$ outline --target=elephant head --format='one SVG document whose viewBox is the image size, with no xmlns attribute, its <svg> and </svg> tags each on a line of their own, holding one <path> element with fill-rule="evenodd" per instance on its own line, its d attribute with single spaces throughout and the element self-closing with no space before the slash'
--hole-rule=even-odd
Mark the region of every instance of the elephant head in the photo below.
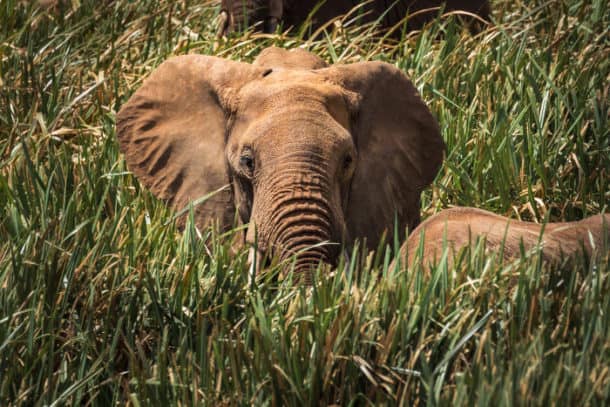
<svg viewBox="0 0 610 407">
<path fill-rule="evenodd" d="M 296 271 L 309 268 L 321 262 L 336 262 L 340 243 L 350 244 L 357 238 L 366 238 L 370 248 L 376 246 L 384 231 L 392 231 L 396 223 L 401 230 L 419 224 L 420 193 L 434 178 L 442 161 L 444 146 L 435 120 L 411 83 L 401 71 L 386 62 L 367 62 L 329 67 L 320 59 L 302 50 L 292 52 L 271 48 L 264 51 L 253 65 L 200 55 L 188 55 L 171 58 L 158 67 L 117 114 L 117 134 L 128 165 L 135 175 L 157 196 L 177 208 L 184 208 L 191 201 L 230 184 L 228 188 L 193 208 L 197 226 L 204 226 L 217 219 L 225 229 L 234 225 L 236 213 L 243 223 L 249 223 L 245 241 L 256 244 L 260 253 L 285 259 L 298 252 Z"/>
</svg>

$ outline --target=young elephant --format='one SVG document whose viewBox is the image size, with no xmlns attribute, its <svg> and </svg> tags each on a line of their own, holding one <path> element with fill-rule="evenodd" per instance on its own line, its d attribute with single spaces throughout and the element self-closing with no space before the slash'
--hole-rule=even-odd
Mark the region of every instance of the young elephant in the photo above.
<svg viewBox="0 0 610 407">
<path fill-rule="evenodd" d="M 299 27 L 311 17 L 312 29 L 315 30 L 332 19 L 346 14 L 362 2 L 352 0 L 328 0 L 321 2 L 316 9 L 317 1 L 278 0 L 222 0 L 218 31 L 218 35 L 224 35 L 234 31 L 242 30 L 248 26 L 259 25 L 259 29 L 266 33 L 274 33 L 281 22 L 285 28 L 292 27 Z M 460 11 L 477 15 L 484 20 L 489 20 L 490 14 L 490 8 L 488 0 L 398 0 L 373 0 L 365 4 L 356 11 L 353 17 L 360 16 L 359 23 L 367 23 L 379 21 L 382 29 L 389 29 L 400 23 L 408 14 L 413 16 L 408 19 L 407 28 L 411 31 L 421 29 L 425 24 L 435 18 L 441 6 L 445 12 Z M 481 25 L 472 22 L 480 21 L 472 18 L 465 18 L 473 31 Z M 394 31 L 395 36 L 400 34 L 400 29 Z"/>
<path fill-rule="evenodd" d="M 265 254 L 285 259 L 299 252 L 295 268 L 298 272 L 317 266 L 319 261 L 335 263 L 342 242 L 349 245 L 356 238 L 366 238 L 370 247 L 375 247 L 384 231 L 392 231 L 395 223 L 402 230 L 415 227 L 420 221 L 420 193 L 434 178 L 441 164 L 444 148 L 437 123 L 411 83 L 401 71 L 387 63 L 367 62 L 329 67 L 320 59 L 304 51 L 290 52 L 272 47 L 264 51 L 253 65 L 200 55 L 188 55 L 171 58 L 158 67 L 117 114 L 117 134 L 129 168 L 154 194 L 178 209 L 185 208 L 190 202 L 230 184 L 230 188 L 221 191 L 193 209 L 197 225 L 202 227 L 217 219 L 224 229 L 234 226 L 236 212 L 243 223 L 249 223 L 245 240 L 252 244 L 256 241 L 260 259 Z"/>
<path fill-rule="evenodd" d="M 486 251 L 498 253 L 504 262 L 520 259 L 522 249 L 528 252 L 539 249 L 543 260 L 549 263 L 558 263 L 564 258 L 579 255 L 607 254 L 610 222 L 610 214 L 593 216 L 577 222 L 539 224 L 514 220 L 479 209 L 465 207 L 443 210 L 421 223 L 411 234 L 401 248 L 400 257 L 402 265 L 411 265 L 416 261 L 426 266 L 436 264 L 444 253 L 445 248 L 449 249 L 447 261 L 451 265 L 460 250 L 475 243 L 480 237 L 485 240 Z M 419 257 L 420 246 L 422 251 Z"/>
</svg>

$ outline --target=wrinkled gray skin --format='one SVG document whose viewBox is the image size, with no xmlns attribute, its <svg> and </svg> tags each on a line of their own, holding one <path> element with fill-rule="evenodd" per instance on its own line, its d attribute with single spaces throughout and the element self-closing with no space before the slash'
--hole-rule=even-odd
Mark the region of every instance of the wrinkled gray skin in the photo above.
<svg viewBox="0 0 610 407">
<path fill-rule="evenodd" d="M 312 1 L 282 0 L 222 0 L 220 19 L 218 29 L 218 35 L 224 35 L 234 31 L 240 31 L 255 25 L 265 33 L 274 33 L 280 24 L 285 28 L 291 27 L 298 27 L 308 20 L 308 16 L 313 12 L 316 3 Z M 416 14 L 408 19 L 407 31 L 419 30 L 428 22 L 437 16 L 439 9 L 443 7 L 444 13 L 458 10 L 474 14 L 485 20 L 489 20 L 490 12 L 489 2 L 485 0 L 449 0 L 444 2 L 437 0 L 404 0 L 396 2 L 391 0 L 374 0 L 357 11 L 362 14 L 359 23 L 369 23 L 380 19 L 381 28 L 388 29 L 401 22 L 407 15 Z M 315 30 L 330 20 L 347 13 L 361 2 L 353 0 L 327 0 L 315 12 L 311 18 L 312 30 Z M 476 32 L 481 26 L 480 21 L 464 17 L 471 29 Z M 400 35 L 400 29 L 393 31 L 394 36 Z M 426 9 L 434 9 L 427 12 L 422 12 Z"/>
</svg>

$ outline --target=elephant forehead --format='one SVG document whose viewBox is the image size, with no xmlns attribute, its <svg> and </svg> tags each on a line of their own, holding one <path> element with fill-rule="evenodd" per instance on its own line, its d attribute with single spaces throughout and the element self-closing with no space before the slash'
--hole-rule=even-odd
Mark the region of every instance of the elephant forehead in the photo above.
<svg viewBox="0 0 610 407">
<path fill-rule="evenodd" d="M 330 153 L 343 146 L 347 143 L 351 143 L 351 136 L 348 130 L 335 120 L 328 113 L 322 114 L 314 110 L 302 110 L 295 112 L 285 115 L 283 111 L 275 112 L 260 116 L 253 120 L 239 120 L 233 128 L 230 134 L 231 140 L 240 144 L 247 144 L 257 147 L 270 146 L 271 151 L 282 151 L 286 148 L 293 149 L 303 149 L 307 150 L 317 146 Z"/>
<path fill-rule="evenodd" d="M 240 95 L 241 109 L 248 109 L 253 107 L 276 108 L 284 106 L 288 103 L 293 104 L 300 104 L 312 108 L 316 106 L 340 105 L 345 109 L 345 102 L 343 96 L 343 89 L 335 85 L 324 81 L 320 76 L 308 71 L 288 70 L 279 70 L 273 72 L 260 80 L 250 83 L 243 88 Z"/>
<path fill-rule="evenodd" d="M 350 138 L 349 132 L 328 114 L 320 114 L 315 110 L 301 110 L 292 114 L 283 114 L 283 112 L 274 112 L 251 121 L 245 126 L 246 130 L 254 136 L 269 135 L 280 136 L 285 135 L 296 140 L 308 140 L 312 137 L 316 137 L 321 135 L 325 137 L 331 136 L 334 138 Z"/>
<path fill-rule="evenodd" d="M 276 78 L 257 81 L 244 87 L 240 93 L 238 110 L 238 116 L 246 117 L 250 120 L 263 117 L 275 116 L 279 119 L 283 116 L 296 118 L 305 117 L 308 113 L 323 114 L 328 114 L 344 128 L 349 129 L 349 111 L 343 89 L 336 85 L 325 82 L 317 75 L 304 75 L 300 72 L 290 75 L 284 72 Z"/>
</svg>

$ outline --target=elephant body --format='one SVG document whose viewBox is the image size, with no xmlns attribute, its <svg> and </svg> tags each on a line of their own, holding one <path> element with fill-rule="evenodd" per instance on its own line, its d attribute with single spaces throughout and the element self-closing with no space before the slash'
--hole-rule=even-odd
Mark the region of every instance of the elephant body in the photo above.
<svg viewBox="0 0 610 407">
<path fill-rule="evenodd" d="M 474 246 L 478 239 L 484 239 L 486 251 L 496 253 L 502 262 L 510 262 L 519 259 L 523 252 L 528 253 L 539 250 L 543 260 L 552 264 L 556 264 L 567 258 L 579 255 L 591 256 L 595 253 L 603 255 L 600 251 L 608 248 L 608 229 L 610 225 L 610 214 L 592 216 L 577 222 L 549 223 L 545 225 L 514 220 L 480 209 L 464 207 L 457 207 L 442 211 L 421 223 L 411 234 L 403 245 L 399 256 L 402 264 L 413 265 L 414 260 L 418 264 L 422 263 L 427 266 L 436 264 L 447 249 L 447 261 L 450 266 L 461 249 Z"/>
<path fill-rule="evenodd" d="M 401 31 L 401 23 L 408 14 L 407 31 L 419 30 L 428 22 L 437 16 L 440 8 L 447 12 L 463 12 L 475 15 L 484 20 L 489 20 L 490 14 L 490 8 L 488 0 L 449 0 L 445 1 L 437 0 L 374 0 L 362 5 L 359 1 L 351 0 L 328 0 L 318 5 L 316 1 L 279 0 L 221 0 L 221 17 L 218 29 L 218 34 L 226 34 L 232 31 L 242 30 L 249 26 L 258 25 L 259 29 L 267 33 L 274 33 L 280 23 L 284 28 L 293 27 L 299 27 L 307 21 L 311 21 L 311 30 L 315 31 L 326 23 L 353 10 L 356 6 L 362 6 L 353 12 L 353 16 L 358 18 L 359 23 L 369 23 L 379 21 L 380 28 L 388 30 L 399 24 L 398 29 L 391 31 L 396 37 Z M 480 26 L 480 20 L 462 13 L 471 30 L 476 31 Z"/>
</svg>

